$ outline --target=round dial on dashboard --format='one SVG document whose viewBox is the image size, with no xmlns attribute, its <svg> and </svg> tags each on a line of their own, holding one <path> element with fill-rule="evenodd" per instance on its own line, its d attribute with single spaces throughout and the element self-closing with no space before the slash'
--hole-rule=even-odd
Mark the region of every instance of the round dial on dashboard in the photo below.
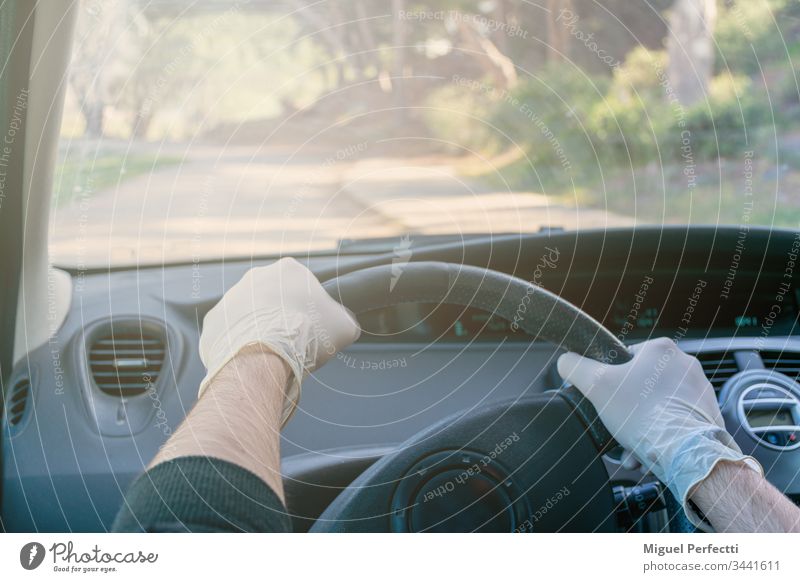
<svg viewBox="0 0 800 582">
<path fill-rule="evenodd" d="M 723 412 L 729 421 L 733 421 L 737 430 L 734 434 L 743 432 L 762 447 L 776 451 L 789 451 L 800 448 L 800 386 L 790 378 L 782 374 L 766 370 L 751 370 L 732 377 L 725 385 L 720 397 Z"/>
<path fill-rule="evenodd" d="M 763 446 L 776 450 L 792 450 L 800 447 L 800 397 L 795 389 L 783 386 L 774 380 L 757 383 L 742 390 L 738 398 L 738 415 L 743 428 Z"/>
<path fill-rule="evenodd" d="M 762 466 L 769 481 L 786 495 L 800 495 L 800 412 L 800 385 L 788 376 L 768 369 L 752 369 L 737 373 L 727 381 L 720 392 L 720 405 L 728 432 L 733 435 L 742 452 L 756 458 Z"/>
</svg>

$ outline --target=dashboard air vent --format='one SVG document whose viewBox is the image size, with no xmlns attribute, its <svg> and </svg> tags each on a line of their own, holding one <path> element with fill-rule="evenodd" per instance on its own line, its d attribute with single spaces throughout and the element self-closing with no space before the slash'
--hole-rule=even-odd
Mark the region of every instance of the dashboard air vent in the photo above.
<svg viewBox="0 0 800 582">
<path fill-rule="evenodd" d="M 725 382 L 739 371 L 733 352 L 725 352 L 718 351 L 714 352 L 705 352 L 697 353 L 696 356 L 702 366 L 706 376 L 717 392 L 720 390 Z"/>
<path fill-rule="evenodd" d="M 781 373 L 795 380 L 800 379 L 800 353 L 790 351 L 770 350 L 760 352 L 761 357 L 765 368 L 771 370 Z"/>
<path fill-rule="evenodd" d="M 12 427 L 19 425 L 23 420 L 29 397 L 31 393 L 31 388 L 30 381 L 26 378 L 18 381 L 14 386 L 9 396 L 7 407 L 7 411 L 8 425 Z"/>
<path fill-rule="evenodd" d="M 164 335 L 149 327 L 133 323 L 125 325 L 116 325 L 108 328 L 94 339 L 88 349 L 89 366 L 92 377 L 97 387 L 106 394 L 118 397 L 129 397 L 145 393 L 156 381 L 163 365 L 165 356 L 165 344 Z"/>
</svg>

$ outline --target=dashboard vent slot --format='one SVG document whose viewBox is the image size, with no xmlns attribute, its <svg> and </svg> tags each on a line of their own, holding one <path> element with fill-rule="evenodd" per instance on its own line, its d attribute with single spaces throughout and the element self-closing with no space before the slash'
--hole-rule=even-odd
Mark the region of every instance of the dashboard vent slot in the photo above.
<svg viewBox="0 0 800 582">
<path fill-rule="evenodd" d="M 763 364 L 766 369 L 781 373 L 795 380 L 800 379 L 800 353 L 789 351 L 769 350 L 760 352 L 761 357 Z"/>
<path fill-rule="evenodd" d="M 22 422 L 27 406 L 28 399 L 31 393 L 31 385 L 29 380 L 26 378 L 18 381 L 14 386 L 10 394 L 7 404 L 7 411 L 8 425 L 14 427 L 18 425 Z"/>
<path fill-rule="evenodd" d="M 92 377 L 96 385 L 103 393 L 118 397 L 128 397 L 143 394 L 156 383 L 165 359 L 165 343 L 164 334 L 148 327 L 135 324 L 121 326 L 116 324 L 100 334 L 92 341 L 88 351 L 89 366 Z"/>
<path fill-rule="evenodd" d="M 697 359 L 699 360 L 706 376 L 717 392 L 720 390 L 725 382 L 739 371 L 733 352 L 702 352 L 696 354 Z"/>
</svg>

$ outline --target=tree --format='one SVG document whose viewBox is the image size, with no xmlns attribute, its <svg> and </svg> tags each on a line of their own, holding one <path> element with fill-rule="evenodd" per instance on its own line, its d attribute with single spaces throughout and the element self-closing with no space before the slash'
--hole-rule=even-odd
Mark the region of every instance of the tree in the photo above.
<svg viewBox="0 0 800 582">
<path fill-rule="evenodd" d="M 668 79 L 677 98 L 684 106 L 689 106 L 705 98 L 713 71 L 715 51 L 713 36 L 717 13 L 716 0 L 677 0 L 671 10 L 669 18 L 669 33 L 667 41 L 668 61 Z"/>
<path fill-rule="evenodd" d="M 564 11 L 572 12 L 573 7 L 572 0 L 547 0 L 548 15 L 547 22 L 547 58 L 548 62 L 557 62 L 569 58 L 569 49 L 570 39 L 569 32 L 564 23 L 559 21 L 559 15 Z"/>
<path fill-rule="evenodd" d="M 106 2 L 81 3 L 78 17 L 68 82 L 85 122 L 85 132 L 88 137 L 99 137 L 103 135 L 105 110 L 111 97 L 111 88 L 118 80 L 127 74 L 125 62 L 130 53 L 131 43 L 126 41 L 133 35 L 129 26 L 128 3 L 120 0 L 110 0 Z"/>
</svg>

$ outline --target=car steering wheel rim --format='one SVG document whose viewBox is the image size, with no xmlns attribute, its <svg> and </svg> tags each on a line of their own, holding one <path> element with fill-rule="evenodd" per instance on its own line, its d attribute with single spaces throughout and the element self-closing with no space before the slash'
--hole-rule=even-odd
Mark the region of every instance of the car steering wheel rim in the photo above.
<svg viewBox="0 0 800 582">
<path fill-rule="evenodd" d="M 408 303 L 419 302 L 477 307 L 517 324 L 519 328 L 535 337 L 596 360 L 617 364 L 629 361 L 632 356 L 625 345 L 611 332 L 588 314 L 564 299 L 532 283 L 498 271 L 473 266 L 431 261 L 409 263 L 402 265 L 383 265 L 355 271 L 327 281 L 322 285 L 328 293 L 357 316 L 372 310 Z M 613 438 L 600 421 L 592 404 L 573 385 L 560 389 L 561 394 L 568 399 L 586 424 L 600 450 L 606 451 L 616 446 Z"/>
<path fill-rule="evenodd" d="M 482 268 L 441 262 L 413 262 L 401 265 L 384 265 L 351 272 L 323 283 L 325 290 L 336 300 L 357 315 L 377 309 L 408 303 L 450 304 L 475 307 L 504 318 L 536 339 L 550 342 L 593 359 L 610 363 L 622 363 L 631 359 L 631 353 L 610 331 L 586 313 L 562 298 L 534 284 L 504 273 Z M 568 404 L 570 421 L 563 421 L 576 424 L 575 417 L 581 424 L 580 428 L 593 446 L 596 457 L 616 445 L 591 404 L 575 387 L 565 387 L 556 392 L 557 398 Z M 363 518 L 352 514 L 359 505 L 359 494 L 351 488 L 345 490 L 326 510 L 312 529 L 318 531 L 363 531 Z M 354 486 L 369 492 L 371 472 L 377 474 L 392 462 L 393 452 L 358 478 Z M 538 396 L 526 405 L 533 407 L 554 406 L 552 395 L 548 403 Z M 379 531 L 397 531 L 396 527 L 384 528 L 381 521 Z M 418 456 L 424 458 L 426 452 L 421 450 Z M 568 411 L 559 409 L 562 415 Z M 351 528 L 347 524 L 359 524 Z M 398 520 L 390 517 L 394 524 Z"/>
</svg>

